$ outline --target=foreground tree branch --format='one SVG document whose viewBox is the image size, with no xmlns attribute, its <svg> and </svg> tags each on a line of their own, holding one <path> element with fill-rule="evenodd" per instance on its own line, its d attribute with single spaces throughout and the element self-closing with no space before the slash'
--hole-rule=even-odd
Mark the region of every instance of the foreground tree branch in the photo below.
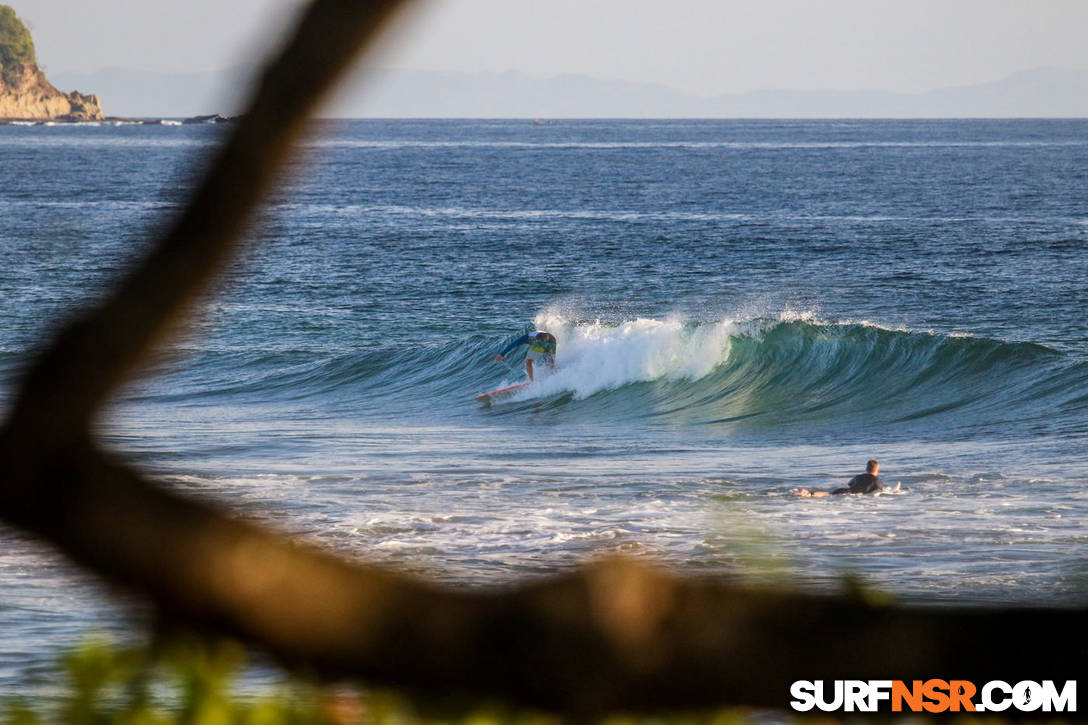
<svg viewBox="0 0 1088 725">
<path fill-rule="evenodd" d="M 585 715 L 620 708 L 669 708 L 727 704 L 785 706 L 790 682 L 797 679 L 880 678 L 1062 679 L 1079 670 L 1084 645 L 1058 646 L 1084 620 L 1084 611 L 926 610 L 874 605 L 860 599 L 747 589 L 705 580 L 688 580 L 626 561 L 601 562 L 565 576 L 489 593 L 456 591 L 333 557 L 156 486 L 133 469 L 100 451 L 91 433 L 96 414 L 230 258 L 249 220 L 283 166 L 292 143 L 321 94 L 399 4 L 394 1 L 316 0 L 281 56 L 271 65 L 244 119 L 238 124 L 186 210 L 158 242 L 148 259 L 124 279 L 107 299 L 66 326 L 29 369 L 0 437 L 0 517 L 51 542 L 79 564 L 147 599 L 163 617 L 180 626 L 238 637 L 289 663 L 302 664 L 328 676 L 351 676 L 440 692 L 463 691 Z"/>
</svg>

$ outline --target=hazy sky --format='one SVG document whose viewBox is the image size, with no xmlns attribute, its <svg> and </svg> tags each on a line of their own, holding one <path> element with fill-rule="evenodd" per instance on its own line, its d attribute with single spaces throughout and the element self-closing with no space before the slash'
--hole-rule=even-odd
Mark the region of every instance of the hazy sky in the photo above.
<svg viewBox="0 0 1088 725">
<path fill-rule="evenodd" d="M 541 77 L 574 72 L 601 78 L 660 83 L 706 95 L 761 89 L 815 89 L 917 91 L 996 80 L 1018 71 L 1044 66 L 1088 70 L 1088 0 L 632 0 L 419 0 L 381 56 L 379 64 L 400 68 L 475 71 L 518 70 Z M 4 0 L 32 27 L 40 61 L 48 70 L 73 72 L 115 67 L 149 70 L 217 70 L 237 64 L 274 39 L 300 6 L 300 0 Z"/>
</svg>

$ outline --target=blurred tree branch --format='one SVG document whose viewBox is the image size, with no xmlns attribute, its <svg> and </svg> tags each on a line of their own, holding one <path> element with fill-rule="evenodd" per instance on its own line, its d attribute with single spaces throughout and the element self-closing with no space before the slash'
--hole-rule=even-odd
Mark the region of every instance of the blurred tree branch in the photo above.
<svg viewBox="0 0 1088 725">
<path fill-rule="evenodd" d="M 618 708 L 654 708 L 733 704 L 786 706 L 789 683 L 796 679 L 961 677 L 974 679 L 1061 678 L 1077 670 L 1084 658 L 1084 644 L 1061 645 L 1083 620 L 1084 610 L 926 610 L 874 605 L 857 598 L 755 590 L 704 580 L 688 580 L 627 561 L 605 561 L 561 577 L 503 590 L 472 592 L 452 590 L 331 556 L 234 518 L 217 508 L 164 490 L 96 447 L 91 431 L 98 411 L 211 282 L 239 245 L 242 232 L 276 179 L 313 108 L 337 76 L 401 3 L 395 0 L 316 0 L 279 58 L 269 66 L 246 114 L 237 124 L 185 211 L 162 236 L 145 262 L 125 277 L 104 301 L 67 324 L 29 369 L 0 436 L 0 517 L 51 542 L 73 559 L 101 576 L 145 597 L 167 621 L 201 631 L 228 634 L 328 676 L 351 676 L 439 692 L 465 691 L 582 715 Z"/>
</svg>

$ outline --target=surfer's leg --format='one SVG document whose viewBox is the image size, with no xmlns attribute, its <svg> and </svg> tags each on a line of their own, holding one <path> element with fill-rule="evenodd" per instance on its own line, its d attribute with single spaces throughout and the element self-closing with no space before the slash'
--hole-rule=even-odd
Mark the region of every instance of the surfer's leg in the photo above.
<svg viewBox="0 0 1088 725">
<path fill-rule="evenodd" d="M 525 364 L 526 370 L 530 381 L 534 381 L 533 368 L 533 360 L 526 358 Z"/>
</svg>

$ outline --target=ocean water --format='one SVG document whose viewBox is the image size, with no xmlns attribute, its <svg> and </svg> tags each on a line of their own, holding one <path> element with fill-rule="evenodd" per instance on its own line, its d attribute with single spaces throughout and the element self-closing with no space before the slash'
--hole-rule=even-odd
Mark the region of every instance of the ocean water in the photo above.
<svg viewBox="0 0 1088 725">
<path fill-rule="evenodd" d="M 981 121 L 361 121 L 316 123 L 287 181 L 263 209 L 248 246 L 180 337 L 155 361 L 150 376 L 127 387 L 101 424 L 102 440 L 174 489 L 219 500 L 244 515 L 344 554 L 462 586 L 498 584 L 565 570 L 595 556 L 621 552 L 686 571 L 833 591 L 848 574 L 909 602 L 1083 605 L 1088 599 L 1088 120 Z M 229 126 L 0 126 L 0 408 L 8 404 L 28 354 L 72 311 L 101 294 L 184 202 L 194 174 Z M 88 630 L 124 633 L 140 611 L 20 532 L 0 528 L 0 687 L 15 687 Z M 491 356 L 533 326 L 558 337 L 558 370 L 524 391 L 484 407 L 473 396 L 524 380 L 520 353 L 499 364 Z M 872 456 L 897 493 L 798 500 L 792 490 L 843 486 Z"/>
</svg>

